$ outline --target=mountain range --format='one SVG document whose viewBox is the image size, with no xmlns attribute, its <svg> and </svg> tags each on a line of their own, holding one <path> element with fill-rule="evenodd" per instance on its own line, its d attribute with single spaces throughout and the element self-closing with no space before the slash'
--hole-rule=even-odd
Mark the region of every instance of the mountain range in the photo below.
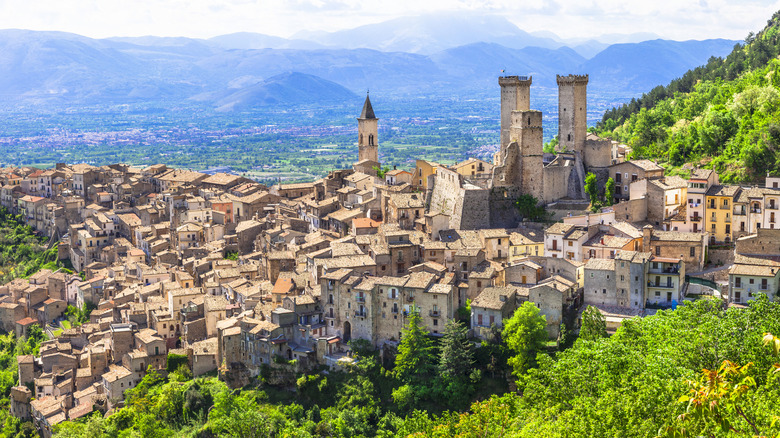
<svg viewBox="0 0 780 438">
<path fill-rule="evenodd" d="M 0 104 L 37 103 L 70 105 L 132 102 L 147 100 L 172 101 L 199 101 L 223 110 L 308 101 L 335 101 L 352 98 L 368 89 L 397 96 L 444 93 L 457 94 L 494 88 L 497 76 L 506 74 L 533 75 L 535 84 L 554 87 L 556 74 L 589 73 L 591 90 L 635 95 L 674 78 L 712 57 L 728 54 L 736 42 L 723 39 L 696 41 L 653 40 L 606 45 L 602 40 L 563 40 L 550 33 L 526 33 L 502 17 L 447 15 L 399 19 L 332 33 L 299 33 L 289 39 L 253 33 L 237 33 L 208 39 L 153 37 L 94 39 L 69 33 L 20 30 L 0 30 Z M 611 40 L 641 38 L 637 36 L 610 36 Z"/>
</svg>

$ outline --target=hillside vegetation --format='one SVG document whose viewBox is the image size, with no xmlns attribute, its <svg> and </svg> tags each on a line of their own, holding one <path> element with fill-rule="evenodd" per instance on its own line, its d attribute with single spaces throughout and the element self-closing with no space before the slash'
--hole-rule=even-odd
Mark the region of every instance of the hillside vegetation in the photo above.
<svg viewBox="0 0 780 438">
<path fill-rule="evenodd" d="M 690 70 L 666 86 L 659 86 L 629 103 L 606 112 L 595 130 L 601 135 L 625 142 L 634 149 L 631 157 L 654 159 L 672 166 L 680 166 L 686 163 L 711 167 L 719 172 L 723 182 L 759 182 L 768 173 L 775 175 L 780 171 L 780 64 L 780 12 L 777 12 L 758 35 L 749 34 L 744 44 L 737 44 L 729 55 L 724 58 L 712 57 L 706 65 Z"/>
</svg>

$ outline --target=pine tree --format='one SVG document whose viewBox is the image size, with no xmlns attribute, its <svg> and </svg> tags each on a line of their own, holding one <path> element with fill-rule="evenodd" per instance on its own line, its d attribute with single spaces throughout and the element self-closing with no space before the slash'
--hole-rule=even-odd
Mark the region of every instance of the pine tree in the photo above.
<svg viewBox="0 0 780 438">
<path fill-rule="evenodd" d="M 403 330 L 400 344 L 398 348 L 398 354 L 396 358 L 394 371 L 397 378 L 406 383 L 417 382 L 425 382 L 432 374 L 434 367 L 433 345 L 421 323 L 421 318 L 418 310 L 413 309 L 410 313 L 408 326 Z"/>
<path fill-rule="evenodd" d="M 441 376 L 445 378 L 459 379 L 466 378 L 471 370 L 474 359 L 473 345 L 468 339 L 468 331 L 466 327 L 462 322 L 454 320 L 449 320 L 446 325 L 442 340 L 439 358 L 438 369 Z"/>
</svg>

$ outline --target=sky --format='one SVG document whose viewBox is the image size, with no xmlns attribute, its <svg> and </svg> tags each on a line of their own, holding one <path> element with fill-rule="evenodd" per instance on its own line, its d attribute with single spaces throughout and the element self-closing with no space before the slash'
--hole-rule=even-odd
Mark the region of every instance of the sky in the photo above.
<svg viewBox="0 0 780 438">
<path fill-rule="evenodd" d="M 775 11 L 780 10 L 780 1 L 744 0 L 511 0 L 207 0 L 0 0 L 0 29 L 8 28 L 65 31 L 96 38 L 116 36 L 181 36 L 202 38 L 242 31 L 289 37 L 300 31 L 335 31 L 383 21 L 403 16 L 456 11 L 502 15 L 525 31 L 550 31 L 563 38 L 590 38 L 605 34 L 625 34 L 645 32 L 676 40 L 713 38 L 744 39 L 750 31 L 759 31 Z"/>
</svg>

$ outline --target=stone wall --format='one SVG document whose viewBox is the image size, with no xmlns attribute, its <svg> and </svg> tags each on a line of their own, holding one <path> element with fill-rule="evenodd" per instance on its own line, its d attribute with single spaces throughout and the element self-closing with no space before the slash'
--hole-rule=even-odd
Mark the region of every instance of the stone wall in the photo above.
<svg viewBox="0 0 780 438">
<path fill-rule="evenodd" d="M 711 264 L 720 265 L 726 265 L 734 262 L 734 250 L 730 249 L 715 249 L 709 248 L 708 251 L 709 260 Z"/>
<path fill-rule="evenodd" d="M 489 228 L 516 228 L 521 220 L 519 212 L 516 205 L 516 201 L 522 193 L 520 189 L 516 187 L 502 187 L 490 189 L 488 193 L 489 195 L 488 203 L 489 207 Z M 466 211 L 472 215 L 480 215 L 480 211 Z M 466 192 L 471 192 L 471 189 Z"/>
<path fill-rule="evenodd" d="M 460 176 L 456 172 L 443 168 L 439 168 L 434 178 L 433 189 L 431 193 L 430 200 L 429 211 L 444 214 L 450 216 L 450 220 L 451 226 L 460 222 L 460 212 L 456 212 L 458 204 L 462 205 Z"/>
<path fill-rule="evenodd" d="M 642 197 L 642 198 L 621 202 L 612 206 L 613 210 L 615 213 L 615 220 L 619 221 L 638 222 L 647 220 L 647 197 Z"/>
<path fill-rule="evenodd" d="M 747 236 L 741 238 L 736 241 L 736 252 L 743 255 L 773 255 L 780 254 L 780 229 L 776 229 L 760 228 L 755 235 Z"/>
<path fill-rule="evenodd" d="M 492 211 L 490 200 L 490 190 L 486 189 L 462 189 L 460 198 L 455 210 L 454 216 L 460 218 L 459 225 L 455 229 L 474 229 L 489 228 L 491 223 L 490 218 Z M 453 216 L 450 221 L 453 225 Z"/>
<path fill-rule="evenodd" d="M 546 203 L 554 202 L 556 200 L 568 196 L 568 188 L 571 184 L 572 179 L 571 176 L 574 172 L 572 172 L 573 166 L 548 166 L 543 168 L 544 179 L 543 200 Z"/>
<path fill-rule="evenodd" d="M 612 164 L 611 160 L 612 150 L 612 144 L 611 140 L 598 138 L 600 139 L 586 139 L 584 153 L 584 166 L 589 169 L 596 168 L 606 168 Z"/>
</svg>

